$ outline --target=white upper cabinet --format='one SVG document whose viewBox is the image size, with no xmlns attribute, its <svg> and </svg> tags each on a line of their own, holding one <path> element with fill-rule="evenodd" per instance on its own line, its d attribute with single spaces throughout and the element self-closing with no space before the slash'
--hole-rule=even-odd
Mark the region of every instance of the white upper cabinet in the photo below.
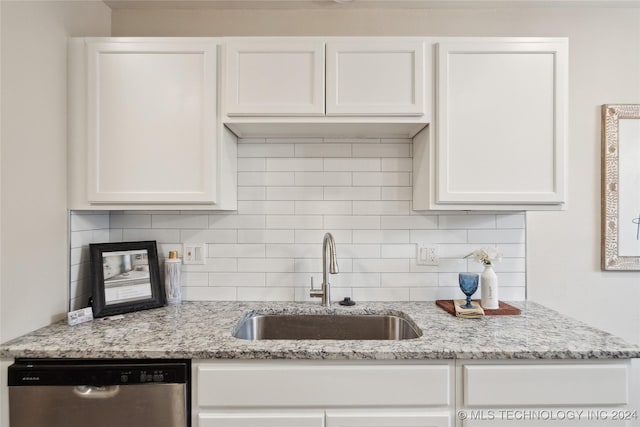
<svg viewBox="0 0 640 427">
<path fill-rule="evenodd" d="M 287 38 L 276 37 L 272 38 L 225 38 L 225 73 L 223 122 L 239 136 L 246 137 L 285 136 L 354 137 L 412 137 L 429 122 L 429 112 L 424 99 L 431 93 L 426 91 L 425 81 L 430 75 L 424 50 L 424 39 L 412 38 L 351 37 L 323 38 L 317 37 Z"/>
<path fill-rule="evenodd" d="M 226 45 L 226 68 L 227 78 L 226 113 L 230 116 L 250 116 L 254 115 L 273 116 L 287 115 L 291 116 L 324 115 L 324 43 L 319 40 L 300 40 L 295 39 L 253 39 L 229 41 Z"/>
<path fill-rule="evenodd" d="M 100 208 L 135 208 L 137 204 L 146 208 L 155 204 L 170 208 L 194 205 L 210 209 L 221 208 L 225 191 L 235 193 L 234 182 L 224 181 L 232 172 L 225 169 L 224 158 L 235 154 L 229 142 L 230 136 L 223 138 L 217 115 L 217 42 L 213 39 L 76 39 L 71 42 L 70 85 L 71 117 L 70 148 L 70 208 L 75 209 Z"/>
<path fill-rule="evenodd" d="M 437 120 L 430 129 L 417 136 L 414 142 L 414 209 L 560 209 L 566 201 L 565 165 L 567 108 L 567 42 L 560 39 L 515 40 L 511 39 L 467 40 L 463 41 L 442 41 L 437 44 L 437 97 L 436 102 Z"/>
<path fill-rule="evenodd" d="M 327 43 L 326 48 L 327 59 L 326 64 L 327 71 L 326 108 L 326 115 L 420 116 L 425 114 L 424 90 L 424 49 L 422 41 L 385 39 L 381 40 L 367 40 L 357 39 L 353 41 L 332 41 Z"/>
</svg>

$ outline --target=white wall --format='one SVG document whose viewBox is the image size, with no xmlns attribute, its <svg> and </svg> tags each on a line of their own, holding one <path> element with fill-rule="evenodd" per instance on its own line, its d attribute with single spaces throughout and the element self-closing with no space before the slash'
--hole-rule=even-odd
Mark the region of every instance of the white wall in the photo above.
<svg viewBox="0 0 640 427">
<path fill-rule="evenodd" d="M 1 1 L 1 27 L 2 77 L 1 180 L 1 221 L 2 247 L 1 258 L 0 341 L 4 341 L 48 324 L 66 314 L 68 301 L 67 289 L 68 277 L 68 217 L 66 203 L 66 146 L 67 38 L 71 36 L 96 35 L 102 36 L 110 34 L 110 11 L 102 2 L 92 1 L 16 1 Z"/>
<path fill-rule="evenodd" d="M 298 10 L 158 10 L 113 10 L 113 34 L 119 36 L 319 35 L 528 36 L 566 36 L 570 38 L 570 143 L 569 210 L 565 212 L 532 213 L 528 215 L 527 234 L 528 290 L 530 299 L 542 303 L 634 342 L 640 343 L 640 310 L 625 309 L 625 303 L 640 300 L 640 272 L 606 273 L 599 269 L 600 235 L 600 128 L 599 105 L 605 103 L 640 103 L 640 8 L 589 8 L 567 7 L 558 8 L 354 9 L 334 5 L 325 8 Z"/>
</svg>

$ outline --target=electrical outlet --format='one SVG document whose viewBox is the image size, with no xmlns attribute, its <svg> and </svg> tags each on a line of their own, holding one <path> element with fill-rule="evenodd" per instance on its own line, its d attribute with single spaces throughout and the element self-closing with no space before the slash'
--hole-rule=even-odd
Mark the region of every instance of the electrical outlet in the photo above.
<svg viewBox="0 0 640 427">
<path fill-rule="evenodd" d="M 431 266 L 435 266 L 439 265 L 439 259 L 438 250 L 436 246 L 422 246 L 418 244 L 417 247 L 417 251 L 416 264 L 419 265 Z"/>
<path fill-rule="evenodd" d="M 207 255 L 206 252 L 206 244 L 202 243 L 183 243 L 183 264 L 205 264 Z"/>
</svg>

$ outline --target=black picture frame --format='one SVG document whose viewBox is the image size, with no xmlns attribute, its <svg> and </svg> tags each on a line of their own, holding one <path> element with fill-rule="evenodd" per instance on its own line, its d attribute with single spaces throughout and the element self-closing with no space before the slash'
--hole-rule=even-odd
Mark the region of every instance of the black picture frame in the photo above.
<svg viewBox="0 0 640 427">
<path fill-rule="evenodd" d="M 91 276 L 93 292 L 91 303 L 94 318 L 101 317 L 166 306 L 166 298 L 164 288 L 161 282 L 156 241 L 138 241 L 134 242 L 104 243 L 90 244 L 90 256 Z"/>
</svg>

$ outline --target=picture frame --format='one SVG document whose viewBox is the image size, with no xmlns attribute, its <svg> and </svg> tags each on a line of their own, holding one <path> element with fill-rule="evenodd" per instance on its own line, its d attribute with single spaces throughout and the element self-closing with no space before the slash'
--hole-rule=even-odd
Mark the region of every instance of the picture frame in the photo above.
<svg viewBox="0 0 640 427">
<path fill-rule="evenodd" d="M 91 276 L 93 292 L 91 303 L 94 318 L 101 317 L 166 306 L 166 298 L 164 288 L 161 282 L 156 241 L 139 241 L 137 242 L 104 243 L 90 244 L 90 256 Z"/>
<path fill-rule="evenodd" d="M 636 271 L 640 270 L 640 167 L 640 104 L 604 104 L 602 108 L 602 185 L 601 270 Z"/>
</svg>

